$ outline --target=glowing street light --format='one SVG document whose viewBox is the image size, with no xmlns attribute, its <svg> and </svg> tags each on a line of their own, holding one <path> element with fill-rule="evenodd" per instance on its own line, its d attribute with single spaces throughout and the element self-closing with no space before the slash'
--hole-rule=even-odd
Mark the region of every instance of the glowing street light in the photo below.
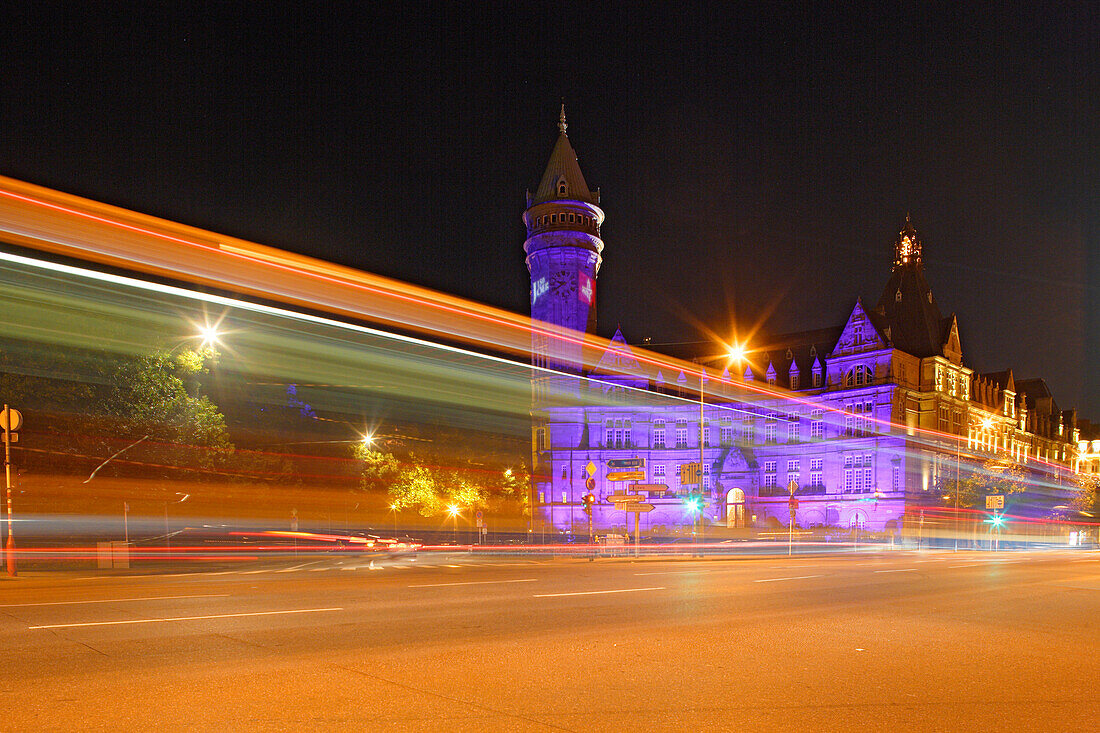
<svg viewBox="0 0 1100 733">
<path fill-rule="evenodd" d="M 220 335 L 217 325 L 207 325 L 199 327 L 199 336 L 202 340 L 201 344 L 202 348 L 211 348 L 216 347 L 220 343 L 219 339 Z"/>
<path fill-rule="evenodd" d="M 460 514 L 460 508 L 453 504 L 449 505 L 447 510 L 453 520 L 453 536 L 456 547 L 457 545 L 457 519 Z"/>
<path fill-rule="evenodd" d="M 395 502 L 390 505 L 390 509 L 393 514 L 394 528 L 394 539 L 397 540 L 397 514 L 398 506 Z"/>
</svg>

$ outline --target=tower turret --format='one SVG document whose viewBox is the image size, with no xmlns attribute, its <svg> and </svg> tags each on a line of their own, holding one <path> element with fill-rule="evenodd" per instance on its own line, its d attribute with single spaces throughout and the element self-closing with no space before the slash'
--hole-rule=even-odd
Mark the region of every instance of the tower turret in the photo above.
<svg viewBox="0 0 1100 733">
<path fill-rule="evenodd" d="M 599 193 L 591 191 L 585 181 L 566 132 L 567 128 L 563 104 L 558 122 L 559 134 L 536 192 L 527 194 L 527 207 L 523 215 L 528 235 L 524 245 L 531 282 L 531 316 L 556 329 L 557 337 L 533 336 L 532 360 L 535 365 L 579 374 L 583 368 L 581 345 L 570 337 L 570 332 L 594 333 L 596 324 L 596 279 L 600 264 L 603 244 L 599 234 L 605 216 L 599 205 Z"/>
</svg>

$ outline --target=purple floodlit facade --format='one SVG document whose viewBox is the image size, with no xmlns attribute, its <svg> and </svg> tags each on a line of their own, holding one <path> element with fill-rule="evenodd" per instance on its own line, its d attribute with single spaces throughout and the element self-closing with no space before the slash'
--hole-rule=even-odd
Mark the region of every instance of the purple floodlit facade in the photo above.
<svg viewBox="0 0 1100 733">
<path fill-rule="evenodd" d="M 566 533 L 587 534 L 588 520 L 582 504 L 589 464 L 595 469 L 594 529 L 604 531 L 632 526 L 632 520 L 605 500 L 611 493 L 628 489 L 630 484 L 608 480 L 610 459 L 642 458 L 645 462 L 641 483 L 668 487 L 646 492 L 653 511 L 640 515 L 643 534 L 669 535 L 689 531 L 699 516 L 685 498 L 687 492 L 702 492 L 704 522 L 732 530 L 786 527 L 790 514 L 790 486 L 794 486 L 796 525 L 801 528 L 830 527 L 900 534 L 922 507 L 942 505 L 942 483 L 986 459 L 1010 459 L 1029 466 L 1077 468 L 1076 411 L 1059 410 L 1042 380 L 1015 381 L 1011 371 L 980 375 L 964 364 L 956 318 L 942 316 L 923 271 L 921 241 L 908 219 L 894 244 L 893 269 L 878 301 L 869 308 L 859 298 L 841 327 L 780 336 L 762 348 L 751 345 L 746 361 L 719 365 L 700 386 L 698 370 L 666 374 L 639 359 L 618 330 L 596 368 L 585 370 L 577 334 L 595 333 L 595 284 L 604 245 L 599 235 L 604 214 L 584 181 L 566 133 L 563 110 L 558 140 L 538 189 L 524 213 L 533 317 L 575 338 L 532 337 L 533 497 L 537 523 Z M 681 485 L 680 466 L 702 460 L 701 485 Z M 763 395 L 752 385 L 767 385 Z"/>
</svg>

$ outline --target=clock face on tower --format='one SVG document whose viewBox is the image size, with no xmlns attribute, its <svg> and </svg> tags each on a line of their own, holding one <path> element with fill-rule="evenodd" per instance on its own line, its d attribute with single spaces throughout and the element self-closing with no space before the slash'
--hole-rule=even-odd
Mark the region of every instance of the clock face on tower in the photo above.
<svg viewBox="0 0 1100 733">
<path fill-rule="evenodd" d="M 551 274 L 549 279 L 550 287 L 556 294 L 575 294 L 577 286 L 575 274 L 566 271 L 559 271 Z"/>
</svg>

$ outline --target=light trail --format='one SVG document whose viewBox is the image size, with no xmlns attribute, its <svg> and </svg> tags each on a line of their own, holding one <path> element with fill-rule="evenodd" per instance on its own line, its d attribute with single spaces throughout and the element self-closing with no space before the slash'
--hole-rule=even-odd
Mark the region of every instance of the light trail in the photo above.
<svg viewBox="0 0 1100 733">
<path fill-rule="evenodd" d="M 181 617 L 159 618 L 96 622 L 69 623 L 29 626 L 27 630 L 125 625 L 215 619 L 247 617 L 285 615 L 326 612 L 343 611 L 343 607 L 329 607 L 327 608 L 297 609 L 287 610 L 206 615 Z"/>
</svg>

